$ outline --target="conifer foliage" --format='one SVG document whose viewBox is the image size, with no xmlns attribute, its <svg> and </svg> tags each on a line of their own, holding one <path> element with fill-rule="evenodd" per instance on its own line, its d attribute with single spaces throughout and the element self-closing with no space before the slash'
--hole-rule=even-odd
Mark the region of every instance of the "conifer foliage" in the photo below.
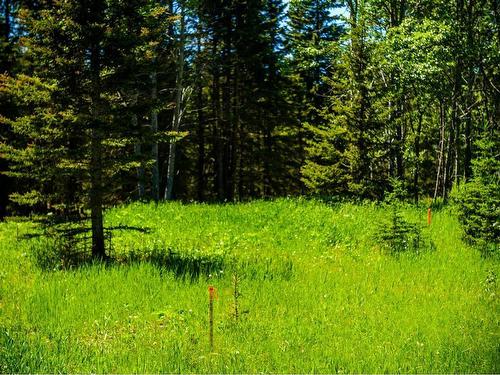
<svg viewBox="0 0 500 375">
<path fill-rule="evenodd" d="M 498 243 L 498 156 L 500 105 L 500 6 L 498 1 L 453 0 L 431 1 L 399 0 L 49 0 L 0 0 L 0 217 L 12 213 L 51 213 L 57 221 L 73 217 L 91 219 L 93 256 L 105 258 L 103 210 L 110 205 L 134 199 L 232 202 L 256 198 L 303 194 L 381 200 L 390 189 L 393 178 L 401 182 L 406 196 L 417 202 L 423 197 L 447 201 L 452 186 L 461 186 L 456 197 L 469 241 L 478 236 L 488 243 Z"/>
<path fill-rule="evenodd" d="M 11 197 L 17 203 L 49 208 L 58 216 L 69 218 L 84 212 L 90 212 L 92 236 L 92 255 L 97 258 L 105 258 L 103 209 L 114 200 L 114 192 L 123 182 L 121 177 L 130 176 L 137 163 L 129 149 L 140 136 L 140 129 L 133 126 L 132 115 L 144 110 L 152 104 L 144 104 L 144 76 L 148 77 L 147 58 L 156 42 L 148 39 L 151 31 L 167 18 L 166 8 L 146 0 L 128 1 L 106 1 L 85 0 L 75 1 L 40 2 L 37 6 L 25 7 L 20 11 L 19 20 L 26 33 L 22 38 L 22 45 L 31 62 L 30 70 L 25 74 L 1 75 L 1 95 L 10 99 L 18 110 L 15 116 L 2 116 L 2 122 L 14 135 L 15 141 L 2 145 L 2 155 L 13 164 L 8 174 L 22 181 L 22 190 Z"/>
<path fill-rule="evenodd" d="M 474 176 L 471 180 L 465 184 L 455 186 L 452 196 L 459 212 L 459 219 L 463 226 L 465 239 L 470 243 L 477 246 L 486 255 L 497 254 L 500 247 L 500 142 L 499 133 L 485 132 L 484 137 L 477 142 L 480 153 L 478 158 L 473 161 L 472 169 Z"/>
</svg>

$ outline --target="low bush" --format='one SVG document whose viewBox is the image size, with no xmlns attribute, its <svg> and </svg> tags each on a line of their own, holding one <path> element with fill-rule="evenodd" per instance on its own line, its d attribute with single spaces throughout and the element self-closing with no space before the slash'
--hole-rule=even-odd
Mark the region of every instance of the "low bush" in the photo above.
<svg viewBox="0 0 500 375">
<path fill-rule="evenodd" d="M 377 233 L 377 237 L 383 248 L 394 254 L 405 252 L 419 253 L 426 250 L 432 250 L 434 246 L 433 242 L 423 233 L 422 229 L 418 224 L 407 221 L 400 212 L 397 206 L 393 206 L 390 220 L 384 222 L 380 225 Z"/>
</svg>

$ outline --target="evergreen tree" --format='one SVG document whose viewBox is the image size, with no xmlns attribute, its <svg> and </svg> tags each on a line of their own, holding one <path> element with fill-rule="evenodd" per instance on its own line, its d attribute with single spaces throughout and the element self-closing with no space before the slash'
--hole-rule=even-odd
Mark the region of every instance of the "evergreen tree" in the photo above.
<svg viewBox="0 0 500 375">
<path fill-rule="evenodd" d="M 295 106 L 298 131 L 297 138 L 299 138 L 300 146 L 299 155 L 303 164 L 305 160 L 305 147 L 307 135 L 304 129 L 308 126 L 318 126 L 322 121 L 320 113 L 324 107 L 328 89 L 326 81 L 331 76 L 331 59 L 335 44 L 343 33 L 343 25 L 338 22 L 338 16 L 332 16 L 333 11 L 340 6 L 339 2 L 328 0 L 292 0 L 289 4 L 288 16 L 289 22 L 286 44 L 289 68 L 287 72 L 292 85 L 292 99 Z"/>
<path fill-rule="evenodd" d="M 19 2 L 14 0 L 0 0 L 0 73 L 13 73 L 14 71 L 22 69 L 22 64 L 19 59 L 20 55 L 18 49 L 18 30 L 16 30 L 15 23 Z M 8 198 L 9 194 L 12 190 L 15 180 L 2 173 L 8 169 L 8 162 L 0 155 L 0 221 L 7 212 Z M 0 114 L 11 115 L 15 115 L 15 109 L 12 102 L 8 100 L 0 100 Z M 5 129 L 0 129 L 0 142 L 9 141 L 13 136 Z"/>
<path fill-rule="evenodd" d="M 0 109 L 2 117 L 0 169 L 10 171 L 0 182 L 0 208 L 5 211 L 7 193 L 38 191 L 26 196 L 37 211 L 46 211 L 45 200 L 65 213 L 92 206 L 95 232 L 100 234 L 101 206 L 134 198 L 216 200 L 220 201 L 303 193 L 330 194 L 379 199 L 390 189 L 390 179 L 396 177 L 417 202 L 422 194 L 445 200 L 452 183 L 473 178 L 472 162 L 481 150 L 475 143 L 484 128 L 497 129 L 500 110 L 498 2 L 466 0 L 417 1 L 411 0 L 290 0 L 197 0 L 160 2 L 152 0 L 114 1 L 28 1 L 6 0 L 0 1 L 0 68 L 4 74 Z M 43 173 L 23 174 L 23 159 L 32 169 L 44 164 Z M 96 235 L 97 249 L 103 243 Z M 35 150 L 42 156 L 27 155 Z"/>
<path fill-rule="evenodd" d="M 353 194 L 357 196 L 374 198 L 382 196 L 380 176 L 378 133 L 380 125 L 377 121 L 373 107 L 374 97 L 377 91 L 373 84 L 372 55 L 373 43 L 369 37 L 368 17 L 367 7 L 364 1 L 347 1 L 348 13 L 348 43 L 340 48 L 333 67 L 334 75 L 329 81 L 331 90 L 329 103 L 324 108 L 324 116 L 328 123 L 320 126 L 308 126 L 313 136 L 308 146 L 308 159 L 302 170 L 305 184 L 315 191 L 322 191 L 326 186 L 328 193 Z M 324 156 L 321 149 L 326 147 L 331 151 Z"/>
<path fill-rule="evenodd" d="M 458 208 L 459 218 L 464 230 L 464 236 L 467 241 L 477 246 L 486 254 L 493 254 L 497 255 L 500 248 L 500 133 L 498 129 L 490 128 L 484 132 L 483 137 L 476 143 L 479 150 L 478 157 L 472 160 L 472 168 L 473 176 L 471 180 L 462 186 L 456 186 L 452 196 Z"/>
<path fill-rule="evenodd" d="M 92 255 L 96 258 L 105 258 L 103 208 L 114 201 L 116 192 L 123 185 L 120 177 L 129 176 L 138 164 L 129 150 L 136 141 L 140 130 L 131 128 L 132 114 L 141 115 L 148 107 L 136 93 L 143 92 L 144 56 L 151 55 L 151 46 L 157 42 L 148 40 L 149 31 L 165 20 L 168 14 L 164 8 L 146 0 L 105 2 L 89 0 L 88 1 L 42 2 L 36 9 L 26 8 L 22 10 L 21 20 L 27 31 L 23 46 L 32 62 L 31 75 L 2 75 L 2 94 L 10 98 L 21 109 L 18 117 L 2 117 L 2 122 L 22 140 L 17 144 L 4 144 L 2 148 L 7 159 L 13 163 L 10 175 L 21 179 L 28 188 L 11 196 L 18 203 L 48 207 L 67 218 L 87 208 L 90 213 L 92 240 Z"/>
</svg>

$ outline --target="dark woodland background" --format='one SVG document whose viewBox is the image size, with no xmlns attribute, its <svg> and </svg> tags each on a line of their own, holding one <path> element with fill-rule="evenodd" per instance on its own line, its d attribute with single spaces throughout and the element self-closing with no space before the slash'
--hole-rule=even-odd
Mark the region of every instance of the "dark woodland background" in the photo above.
<svg viewBox="0 0 500 375">
<path fill-rule="evenodd" d="M 99 223 L 103 207 L 131 200 L 239 201 L 254 198 L 305 194 L 381 200 L 396 184 L 406 198 L 417 201 L 422 197 L 446 200 L 453 186 L 479 177 L 498 185 L 500 95 L 500 9 L 499 0 L 245 0 L 129 0 L 54 0 L 28 1 L 2 0 L 0 4 L 0 123 L 1 156 L 0 213 L 33 211 L 54 210 L 67 213 L 91 209 L 93 226 Z"/>
</svg>

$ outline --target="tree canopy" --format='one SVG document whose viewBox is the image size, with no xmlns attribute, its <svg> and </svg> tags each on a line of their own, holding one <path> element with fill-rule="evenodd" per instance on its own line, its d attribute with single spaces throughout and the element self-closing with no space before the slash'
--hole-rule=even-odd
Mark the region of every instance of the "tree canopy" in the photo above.
<svg viewBox="0 0 500 375">
<path fill-rule="evenodd" d="M 408 199 L 447 199 L 453 185 L 482 183 L 497 190 L 498 178 L 487 185 L 484 178 L 499 171 L 483 171 L 499 165 L 484 161 L 497 159 L 500 109 L 500 4 L 493 0 L 446 0 L 434 1 L 392 0 L 247 0 L 185 0 L 41 1 L 1 0 L 0 5 L 0 216 L 10 212 L 52 212 L 64 217 L 90 215 L 94 255 L 104 256 L 102 210 L 123 201 L 173 199 L 207 201 L 235 201 L 263 197 L 304 194 L 380 199 L 390 190 L 394 179 L 400 181 Z"/>
</svg>

